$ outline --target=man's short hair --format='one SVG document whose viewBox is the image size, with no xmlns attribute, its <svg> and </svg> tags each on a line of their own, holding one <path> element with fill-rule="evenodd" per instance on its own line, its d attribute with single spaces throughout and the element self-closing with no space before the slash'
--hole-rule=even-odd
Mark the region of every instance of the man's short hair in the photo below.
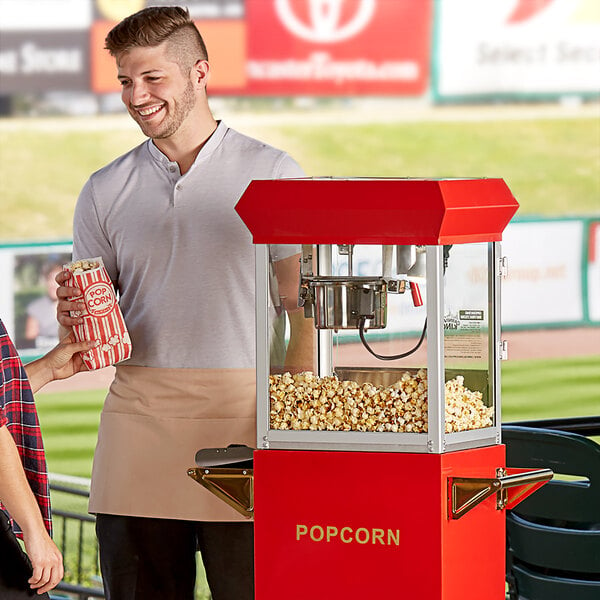
<svg viewBox="0 0 600 600">
<path fill-rule="evenodd" d="M 188 9 L 175 6 L 150 7 L 137 12 L 127 17 L 114 27 L 108 34 L 105 40 L 105 47 L 117 61 L 120 55 L 134 48 L 145 47 L 155 47 L 168 40 L 169 46 L 169 52 L 184 71 L 188 71 L 199 60 L 208 60 L 208 55 L 205 44 L 201 35 L 190 16 Z"/>
</svg>

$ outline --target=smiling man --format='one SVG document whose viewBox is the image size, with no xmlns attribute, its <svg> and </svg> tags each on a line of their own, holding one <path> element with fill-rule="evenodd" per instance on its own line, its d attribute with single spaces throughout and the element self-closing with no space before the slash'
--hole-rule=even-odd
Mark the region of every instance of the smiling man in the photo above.
<svg viewBox="0 0 600 600">
<path fill-rule="evenodd" d="M 196 550 L 200 548 L 213 600 L 248 600 L 253 598 L 253 525 L 186 475 L 198 449 L 238 443 L 256 446 L 254 250 L 250 234 L 233 208 L 251 180 L 304 176 L 298 164 L 285 153 L 235 131 L 213 118 L 206 93 L 210 70 L 206 48 L 187 10 L 177 7 L 155 7 L 142 10 L 119 23 L 107 36 L 106 46 L 116 62 L 124 105 L 149 139 L 92 175 L 78 198 L 74 220 L 74 260 L 100 256 L 120 295 L 120 304 L 132 341 L 132 358 L 118 365 L 102 413 L 92 475 L 90 511 L 96 514 L 102 573 L 108 600 L 193 600 Z M 293 340 L 306 339 L 308 343 L 290 344 L 285 364 L 311 368 L 312 326 L 295 302 L 285 302 Z M 271 254 L 282 298 L 297 298 L 299 271 L 297 248 L 274 247 Z M 68 272 L 59 274 L 59 324 L 68 329 L 79 322 L 68 313 L 82 306 L 67 299 L 80 293 L 70 284 Z"/>
</svg>

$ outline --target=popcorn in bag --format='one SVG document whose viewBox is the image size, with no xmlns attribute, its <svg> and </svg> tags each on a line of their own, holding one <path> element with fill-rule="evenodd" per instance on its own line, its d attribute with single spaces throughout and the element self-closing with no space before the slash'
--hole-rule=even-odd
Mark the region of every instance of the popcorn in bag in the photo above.
<svg viewBox="0 0 600 600">
<path fill-rule="evenodd" d="M 87 307 L 82 311 L 70 311 L 73 317 L 81 316 L 84 320 L 83 324 L 72 327 L 77 341 L 88 340 L 99 340 L 100 344 L 94 348 L 82 354 L 82 358 L 88 369 L 93 370 L 118 363 L 129 358 L 132 350 L 131 341 L 119 306 L 117 302 L 113 285 L 100 257 L 88 259 L 80 260 L 64 265 L 66 269 L 70 270 L 73 278 L 72 285 L 79 288 L 84 295 L 70 298 L 70 300 L 83 301 Z"/>
</svg>

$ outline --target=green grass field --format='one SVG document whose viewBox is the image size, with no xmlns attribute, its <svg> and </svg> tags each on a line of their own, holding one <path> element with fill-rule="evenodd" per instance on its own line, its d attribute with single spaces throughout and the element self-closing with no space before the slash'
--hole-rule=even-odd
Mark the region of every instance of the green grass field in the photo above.
<svg viewBox="0 0 600 600">
<path fill-rule="evenodd" d="M 403 121 L 388 123 L 365 123 L 365 116 L 356 112 L 356 122 L 338 124 L 333 114 L 329 123 L 302 123 L 306 116 L 301 111 L 281 125 L 250 123 L 237 128 L 288 151 L 311 176 L 465 177 L 500 177 L 505 179 L 521 206 L 519 215 L 584 215 L 600 213 L 600 119 L 594 117 L 568 118 L 513 119 L 490 121 Z M 0 191 L 3 209 L 0 213 L 0 241 L 42 239 L 70 239 L 74 203 L 89 174 L 143 140 L 140 132 L 127 119 L 98 117 L 87 119 L 42 119 L 39 123 L 0 121 Z M 225 119 L 231 126 L 237 127 L 234 112 Z"/>
</svg>

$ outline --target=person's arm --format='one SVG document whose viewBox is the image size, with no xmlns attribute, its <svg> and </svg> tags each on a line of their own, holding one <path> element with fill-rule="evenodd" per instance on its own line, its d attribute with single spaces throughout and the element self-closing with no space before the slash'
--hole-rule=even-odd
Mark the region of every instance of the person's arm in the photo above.
<svg viewBox="0 0 600 600">
<path fill-rule="evenodd" d="M 79 352 L 85 352 L 98 345 L 99 341 L 88 341 L 76 342 L 72 330 L 57 345 L 44 356 L 25 365 L 24 367 L 32 389 L 34 393 L 51 381 L 67 378 L 81 371 L 87 370 Z"/>
<path fill-rule="evenodd" d="M 280 299 L 289 319 L 290 327 L 290 338 L 286 352 L 284 365 L 286 369 L 296 372 L 308 370 L 314 370 L 315 342 L 316 338 L 312 320 L 305 317 L 303 308 L 298 306 L 298 300 L 300 273 L 300 255 L 296 254 L 273 263 L 274 271 L 277 279 Z"/>
<path fill-rule="evenodd" d="M 60 552 L 46 531 L 40 510 L 26 478 L 14 441 L 6 426 L 0 426 L 0 499 L 11 515 L 19 525 L 23 533 L 25 548 L 33 567 L 33 573 L 29 581 L 30 586 L 40 594 L 53 588 L 59 583 L 63 576 L 63 566 L 62 557 Z"/>
<path fill-rule="evenodd" d="M 112 242 L 104 235 L 104 226 L 100 216 L 102 212 L 101 208 L 97 205 L 92 175 L 81 190 L 76 204 L 73 219 L 73 242 L 72 259 L 77 260 L 87 258 L 102 257 L 103 264 L 118 291 L 116 254 Z M 83 323 L 83 317 L 70 317 L 70 311 L 84 311 L 86 307 L 83 301 L 72 302 L 67 299 L 74 297 L 81 297 L 82 291 L 72 284 L 72 273 L 65 268 L 55 276 L 55 280 L 59 286 L 56 292 L 58 301 L 57 308 L 57 319 L 59 323 L 59 338 L 70 332 L 73 326 Z"/>
</svg>

